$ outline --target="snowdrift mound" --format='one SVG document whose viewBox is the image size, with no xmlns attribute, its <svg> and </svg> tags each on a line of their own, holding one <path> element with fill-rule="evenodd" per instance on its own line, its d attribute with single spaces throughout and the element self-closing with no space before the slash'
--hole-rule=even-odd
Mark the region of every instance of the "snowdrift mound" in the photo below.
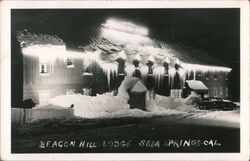
<svg viewBox="0 0 250 161">
<path fill-rule="evenodd" d="M 187 105 L 197 105 L 197 103 L 198 103 L 202 100 L 200 96 L 199 95 L 195 93 L 191 93 L 188 97 L 184 99 L 184 103 Z"/>
<path fill-rule="evenodd" d="M 123 113 L 128 111 L 129 110 L 129 106 L 125 101 L 120 98 L 116 96 L 112 96 L 111 94 L 105 94 L 101 95 L 98 95 L 95 97 L 88 96 L 84 95 L 64 95 L 58 96 L 50 100 L 51 104 L 64 107 L 70 107 L 73 103 L 74 105 L 74 115 L 77 116 L 88 118 L 94 118 L 103 117 L 111 114 L 115 115 L 117 113 Z"/>
<path fill-rule="evenodd" d="M 82 94 L 66 95 L 57 96 L 49 101 L 51 104 L 62 107 L 67 108 L 74 105 L 74 115 L 85 118 L 100 118 L 107 117 L 105 118 L 124 117 L 151 117 L 156 115 L 160 116 L 173 114 L 180 113 L 180 111 L 174 109 L 177 107 L 183 105 L 182 101 L 176 101 L 174 98 L 157 95 L 155 100 L 146 100 L 146 107 L 147 111 L 143 111 L 139 109 L 130 109 L 128 102 L 129 97 L 128 90 L 131 90 L 134 85 L 140 80 L 134 77 L 125 77 L 118 90 L 117 96 L 115 96 L 111 93 L 107 93 L 100 95 L 94 96 L 80 95 Z"/>
<path fill-rule="evenodd" d="M 128 90 L 132 89 L 135 84 L 139 81 L 139 79 L 135 77 L 125 77 L 120 86 L 118 89 L 118 94 L 117 96 L 126 100 L 128 100 L 129 99 Z"/>
</svg>

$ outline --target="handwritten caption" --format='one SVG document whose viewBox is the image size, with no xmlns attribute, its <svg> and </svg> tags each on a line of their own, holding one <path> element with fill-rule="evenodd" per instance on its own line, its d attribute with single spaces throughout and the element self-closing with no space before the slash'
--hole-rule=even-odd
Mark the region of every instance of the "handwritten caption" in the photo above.
<svg viewBox="0 0 250 161">
<path fill-rule="evenodd" d="M 158 148 L 167 147 L 171 148 L 171 147 L 175 148 L 190 147 L 203 147 L 201 146 L 208 147 L 214 147 L 221 146 L 221 144 L 218 140 L 210 139 L 201 140 L 197 139 L 198 140 L 192 139 L 183 139 L 177 140 L 173 139 L 161 140 L 145 140 L 143 139 L 138 141 L 126 140 L 105 140 L 97 142 L 96 141 L 84 140 L 77 141 L 73 140 L 41 140 L 39 144 L 39 148 L 43 149 L 48 148 L 82 148 L 86 149 L 101 148 L 128 148 L 132 146 L 135 146 L 143 148 Z"/>
</svg>

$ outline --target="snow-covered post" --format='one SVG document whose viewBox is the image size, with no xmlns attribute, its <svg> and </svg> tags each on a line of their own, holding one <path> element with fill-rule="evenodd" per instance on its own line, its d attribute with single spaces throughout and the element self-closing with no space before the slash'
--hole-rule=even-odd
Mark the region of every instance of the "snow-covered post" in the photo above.
<svg viewBox="0 0 250 161">
<path fill-rule="evenodd" d="M 117 95 L 118 89 L 122 81 L 124 80 L 125 76 L 125 61 L 127 57 L 126 56 L 124 52 L 125 51 L 121 51 L 119 54 L 117 59 L 115 60 L 118 64 L 118 76 L 115 87 L 116 89 L 115 88 L 116 92 L 115 95 Z"/>
<path fill-rule="evenodd" d="M 140 68 L 141 56 L 138 54 L 137 54 L 134 59 L 133 61 L 134 67 L 135 65 L 135 70 L 133 74 L 133 77 L 137 77 L 137 78 L 141 79 L 141 73 Z"/>
<path fill-rule="evenodd" d="M 164 60 L 163 67 L 164 65 L 164 73 L 163 82 L 163 86 L 164 90 L 166 90 L 164 93 L 165 96 L 170 96 L 170 89 L 169 74 L 169 65 L 170 61 L 168 57 Z"/>
<path fill-rule="evenodd" d="M 153 74 L 154 63 L 155 61 L 154 57 L 151 55 L 150 54 L 148 61 L 146 65 L 148 66 L 147 82 L 148 93 L 149 99 L 150 100 L 154 100 L 155 98 L 155 80 Z"/>
<path fill-rule="evenodd" d="M 91 93 L 93 86 L 93 82 L 92 84 L 93 80 L 93 73 L 89 72 L 88 69 L 81 75 L 83 76 L 83 80 L 87 82 L 84 82 L 85 85 L 86 83 L 86 88 L 81 89 L 83 90 L 83 95 L 91 95 Z"/>
<path fill-rule="evenodd" d="M 181 98 L 182 92 L 181 81 L 180 72 L 179 74 L 180 68 L 180 62 L 178 58 L 177 59 L 174 66 L 175 70 L 175 72 L 173 80 L 173 88 L 171 92 L 175 99 L 176 98 Z"/>
</svg>

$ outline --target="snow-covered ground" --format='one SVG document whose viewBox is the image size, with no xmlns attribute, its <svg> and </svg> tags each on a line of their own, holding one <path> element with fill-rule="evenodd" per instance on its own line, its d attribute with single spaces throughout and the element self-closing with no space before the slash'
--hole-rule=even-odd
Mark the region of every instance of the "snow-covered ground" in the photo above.
<svg viewBox="0 0 250 161">
<path fill-rule="evenodd" d="M 107 93 L 100 95 L 94 96 L 90 96 L 78 94 L 68 95 L 61 95 L 51 99 L 49 108 L 57 107 L 59 106 L 63 108 L 70 108 L 73 104 L 74 111 L 74 115 L 79 117 L 86 118 L 109 118 L 132 117 L 147 117 L 162 116 L 166 116 L 166 118 L 174 118 L 180 120 L 194 120 L 196 119 L 203 120 L 206 125 L 207 120 L 218 122 L 223 122 L 222 124 L 227 123 L 230 127 L 232 123 L 235 126 L 239 126 L 240 114 L 240 110 L 228 111 L 221 111 L 201 110 L 193 106 L 193 102 L 197 100 L 197 96 L 195 94 L 191 94 L 188 98 L 184 99 L 175 99 L 171 97 L 167 97 L 158 95 L 157 94 L 155 100 L 149 100 L 147 97 L 146 104 L 146 112 L 139 109 L 130 109 L 130 105 L 127 103 L 129 97 L 126 89 L 131 89 L 138 80 L 137 78 L 131 77 L 126 77 L 122 83 L 118 90 L 118 95 L 114 97 L 113 93 Z M 40 108 L 47 108 L 45 107 L 37 107 Z"/>
<path fill-rule="evenodd" d="M 153 101 L 147 101 L 146 106 L 147 111 L 143 111 L 139 109 L 130 109 L 127 103 L 127 99 L 117 96 L 113 96 L 112 93 L 107 93 L 102 95 L 98 95 L 94 97 L 83 95 L 62 95 L 51 99 L 51 104 L 62 107 L 67 108 L 74 103 L 74 115 L 79 117 L 88 118 L 109 118 L 132 117 L 148 117 L 159 116 L 174 117 L 175 119 L 191 121 L 199 119 L 198 123 L 211 124 L 223 124 L 223 126 L 225 122 L 228 126 L 238 127 L 240 118 L 240 110 L 228 111 L 218 111 L 204 110 L 200 110 L 196 108 L 191 105 L 187 105 L 184 100 L 176 100 L 170 97 L 166 97 L 158 95 L 156 95 L 156 99 Z"/>
</svg>

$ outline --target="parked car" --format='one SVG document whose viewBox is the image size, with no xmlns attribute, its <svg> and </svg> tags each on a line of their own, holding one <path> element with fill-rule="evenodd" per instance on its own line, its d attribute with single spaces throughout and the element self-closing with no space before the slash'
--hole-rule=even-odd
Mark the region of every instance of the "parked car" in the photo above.
<svg viewBox="0 0 250 161">
<path fill-rule="evenodd" d="M 199 109 L 209 109 L 207 110 L 211 109 L 226 110 L 235 110 L 236 108 L 236 104 L 234 102 L 227 100 L 222 100 L 221 98 L 210 97 L 206 98 L 202 99 L 202 100 L 198 105 Z"/>
</svg>

